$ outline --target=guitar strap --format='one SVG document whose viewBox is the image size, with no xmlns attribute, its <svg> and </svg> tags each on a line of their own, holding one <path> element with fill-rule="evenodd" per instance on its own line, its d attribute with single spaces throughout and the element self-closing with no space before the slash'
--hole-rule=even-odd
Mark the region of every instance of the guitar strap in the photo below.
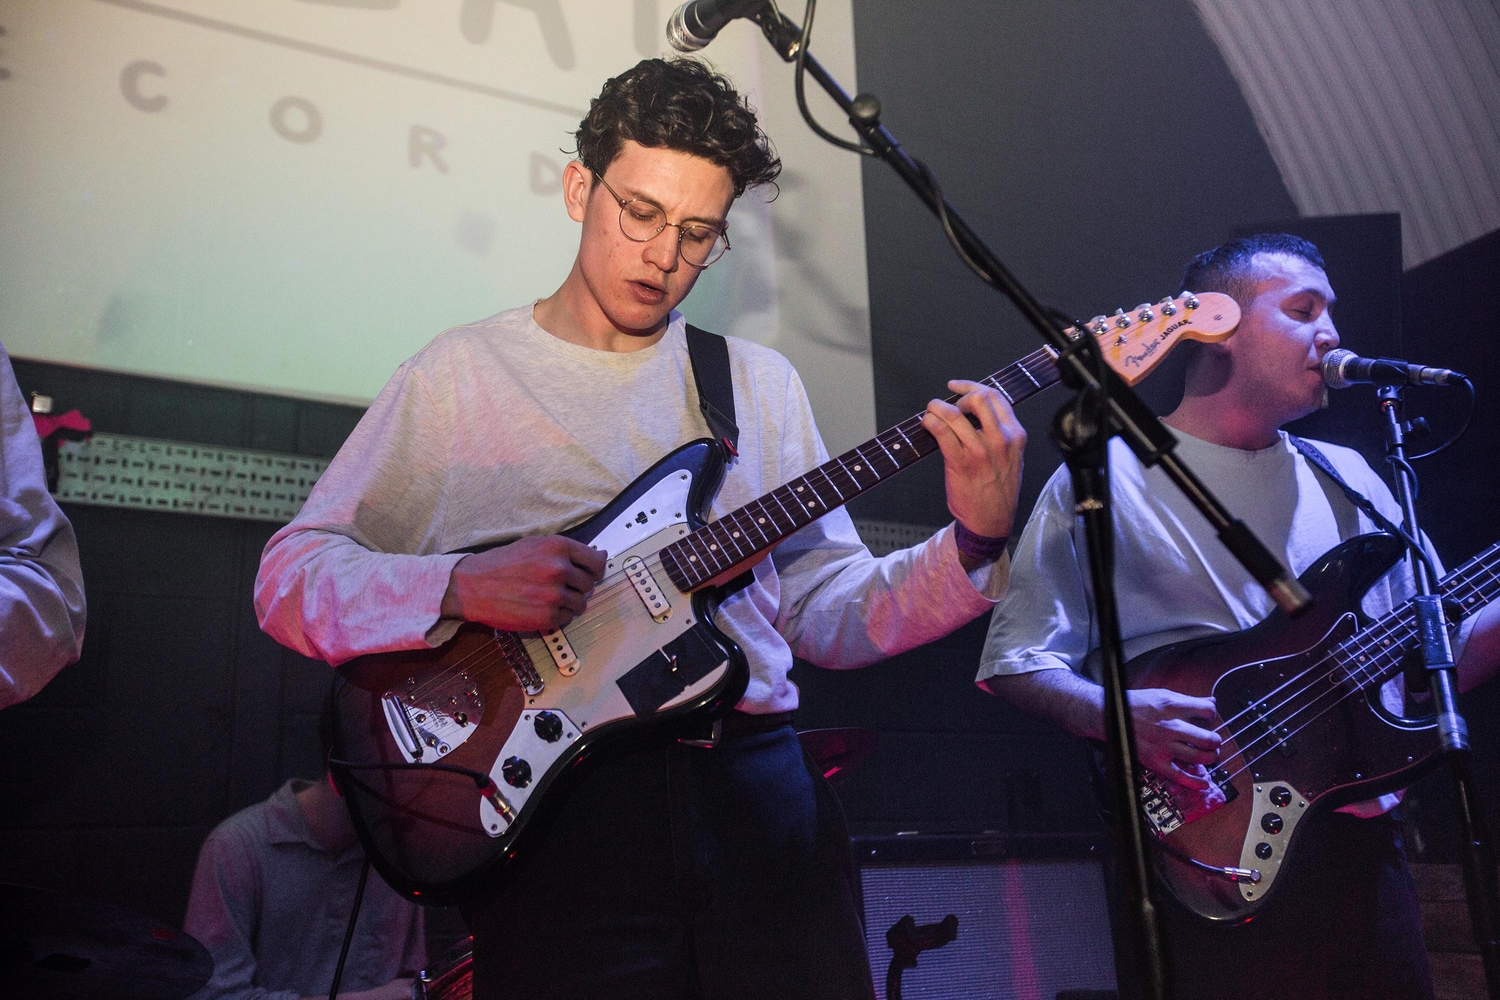
<svg viewBox="0 0 1500 1000">
<path fill-rule="evenodd" d="M 1339 487 L 1354 506 L 1365 513 L 1377 528 L 1398 538 L 1406 538 L 1405 532 L 1380 513 L 1370 500 L 1347 483 L 1324 454 L 1310 442 L 1297 436 L 1288 434 L 1288 438 L 1296 449 Z"/>
<path fill-rule="evenodd" d="M 739 430 L 736 423 L 732 376 L 727 342 L 724 337 L 686 324 L 686 342 L 702 413 L 713 436 L 727 451 L 730 456 L 737 456 Z"/>
</svg>

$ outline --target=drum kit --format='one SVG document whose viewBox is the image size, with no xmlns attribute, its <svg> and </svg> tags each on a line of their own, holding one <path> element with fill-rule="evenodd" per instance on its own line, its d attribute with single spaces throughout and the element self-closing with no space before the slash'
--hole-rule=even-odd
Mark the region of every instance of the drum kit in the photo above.
<svg viewBox="0 0 1500 1000">
<path fill-rule="evenodd" d="M 61 892 L 0 883 L 0 1000 L 45 998 L 49 1000 L 185 1000 L 210 980 L 213 961 L 201 944 L 181 930 L 127 908 L 70 896 Z M 861 762 L 875 747 L 876 733 L 863 729 L 822 729 L 798 733 L 806 752 L 825 777 L 832 779 Z M 472 996 L 472 939 L 468 939 L 420 973 L 412 995 L 427 1000 L 469 1000 Z"/>
</svg>

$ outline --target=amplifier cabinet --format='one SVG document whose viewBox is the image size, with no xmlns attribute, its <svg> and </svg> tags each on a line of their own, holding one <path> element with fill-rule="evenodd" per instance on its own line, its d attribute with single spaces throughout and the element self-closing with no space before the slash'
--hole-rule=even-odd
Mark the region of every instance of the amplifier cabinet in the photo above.
<svg viewBox="0 0 1500 1000">
<path fill-rule="evenodd" d="M 1088 837 L 1023 838 L 977 835 L 914 835 L 854 838 L 855 855 L 861 869 L 869 955 L 879 998 L 885 1000 L 885 979 L 892 955 L 885 933 L 907 913 L 920 925 L 937 923 L 950 913 L 958 917 L 957 938 L 942 948 L 921 952 L 915 969 L 906 969 L 901 980 L 903 1000 L 1055 1000 L 1060 995 L 1109 995 L 1116 982 L 1103 872 L 1095 839 Z"/>
</svg>

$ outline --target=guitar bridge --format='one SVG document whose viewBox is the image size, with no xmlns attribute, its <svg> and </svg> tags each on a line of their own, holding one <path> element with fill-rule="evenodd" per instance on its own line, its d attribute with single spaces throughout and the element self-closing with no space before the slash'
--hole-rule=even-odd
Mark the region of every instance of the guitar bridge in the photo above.
<svg viewBox="0 0 1500 1000">
<path fill-rule="evenodd" d="M 381 703 L 388 727 L 397 746 L 408 763 L 427 762 L 430 750 L 434 759 L 445 756 L 471 736 L 484 710 L 484 696 L 465 670 L 440 683 L 418 683 L 416 676 L 406 678 L 404 692 L 388 691 L 381 696 Z"/>
<path fill-rule="evenodd" d="M 1138 797 L 1142 813 L 1152 832 L 1159 839 L 1163 839 L 1184 824 L 1184 815 L 1177 805 L 1170 785 L 1153 772 L 1143 769 L 1138 788 Z"/>
<path fill-rule="evenodd" d="M 545 683 L 520 640 L 515 634 L 496 629 L 493 634 L 498 647 L 507 663 L 511 668 L 518 682 L 528 697 L 534 697 L 542 693 L 545 687 Z"/>
</svg>

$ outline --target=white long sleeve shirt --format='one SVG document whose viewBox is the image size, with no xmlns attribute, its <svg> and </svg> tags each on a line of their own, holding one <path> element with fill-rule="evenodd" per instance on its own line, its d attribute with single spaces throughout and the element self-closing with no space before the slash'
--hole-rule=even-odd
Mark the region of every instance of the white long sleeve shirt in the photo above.
<svg viewBox="0 0 1500 1000">
<path fill-rule="evenodd" d="M 255 603 L 264 630 L 295 650 L 337 664 L 360 654 L 441 645 L 460 623 L 440 617 L 441 600 L 462 549 L 563 531 L 592 515 L 671 450 L 705 434 L 680 314 L 674 313 L 661 341 L 637 352 L 610 353 L 570 344 L 539 328 L 528 305 L 446 332 L 398 370 L 345 444 L 295 520 L 269 540 L 256 582 Z M 848 515 L 841 507 L 786 538 L 754 571 L 754 583 L 725 600 L 715 621 L 746 652 L 751 678 L 740 709 L 763 714 L 796 708 L 798 691 L 787 678 L 794 654 L 823 666 L 856 667 L 931 641 L 988 610 L 1007 582 L 1006 560 L 964 573 L 949 527 L 921 545 L 876 560 L 861 543 Z M 801 381 L 787 360 L 768 348 L 732 337 L 729 342 L 740 450 L 712 507 L 711 520 L 744 505 L 827 460 Z"/>
</svg>

